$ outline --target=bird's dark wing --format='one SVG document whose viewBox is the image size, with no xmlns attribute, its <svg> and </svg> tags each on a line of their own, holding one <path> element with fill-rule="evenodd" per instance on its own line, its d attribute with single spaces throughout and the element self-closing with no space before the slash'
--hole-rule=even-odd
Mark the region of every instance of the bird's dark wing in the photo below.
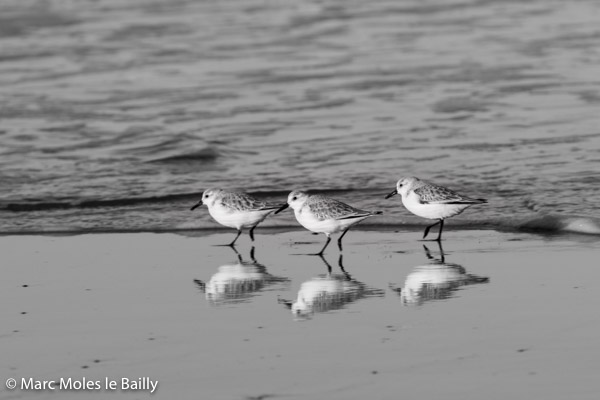
<svg viewBox="0 0 600 400">
<path fill-rule="evenodd" d="M 276 209 L 282 205 L 269 204 L 259 200 L 252 196 L 245 193 L 226 193 L 221 200 L 223 205 L 231 209 L 238 211 L 258 211 Z"/>
<path fill-rule="evenodd" d="M 337 200 L 321 196 L 312 196 L 308 203 L 309 210 L 320 220 L 333 219 L 344 219 L 357 218 L 372 215 L 372 213 L 367 211 L 357 209 L 342 202 Z"/>
<path fill-rule="evenodd" d="M 413 190 L 419 196 L 421 204 L 475 204 L 488 202 L 485 199 L 475 199 L 463 196 L 447 188 L 429 183 L 426 185 Z"/>
</svg>

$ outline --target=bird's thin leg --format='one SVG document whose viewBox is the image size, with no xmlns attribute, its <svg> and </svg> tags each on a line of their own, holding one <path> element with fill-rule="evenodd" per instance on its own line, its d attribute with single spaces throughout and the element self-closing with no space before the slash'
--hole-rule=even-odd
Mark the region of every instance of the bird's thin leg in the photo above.
<svg viewBox="0 0 600 400">
<path fill-rule="evenodd" d="M 445 257 L 441 241 L 435 241 L 438 245 L 440 254 L 440 258 L 439 260 L 432 256 L 431 252 L 427 246 L 423 245 L 424 251 L 425 249 L 426 256 L 428 259 L 433 261 L 437 263 L 440 262 L 443 264 L 445 261 Z"/>
<path fill-rule="evenodd" d="M 440 221 L 440 226 L 438 235 L 437 239 L 436 239 L 439 244 L 441 241 L 442 232 L 444 224 L 444 220 L 442 218 Z"/>
<path fill-rule="evenodd" d="M 441 258 L 441 263 L 443 264 L 445 261 L 445 256 L 444 251 L 442 246 L 441 241 L 439 241 L 437 242 L 439 247 Z"/>
<path fill-rule="evenodd" d="M 340 269 L 348 280 L 352 279 L 351 278 L 351 275 L 347 272 L 346 271 L 343 265 L 343 255 L 341 254 L 340 253 L 338 261 L 338 265 Z"/>
<path fill-rule="evenodd" d="M 327 261 L 322 254 L 317 254 L 321 259 L 323 261 L 327 268 L 327 273 L 330 274 L 332 273 L 332 269 L 330 264 Z"/>
<path fill-rule="evenodd" d="M 237 250 L 235 246 L 231 245 L 223 245 L 225 246 L 229 246 L 234 252 L 236 254 L 239 261 L 241 264 L 243 261 L 243 259 L 241 255 Z"/>
<path fill-rule="evenodd" d="M 432 256 L 430 251 L 428 247 L 424 245 L 423 244 L 424 251 L 425 249 L 426 257 L 430 260 L 434 260 L 436 259 Z"/>
<path fill-rule="evenodd" d="M 238 232 L 235 238 L 229 245 L 229 246 L 234 247 L 235 243 L 239 237 L 241 235 L 242 231 L 238 229 Z"/>
<path fill-rule="evenodd" d="M 424 233 L 423 238 L 424 240 L 427 236 L 431 228 L 440 223 L 443 220 L 440 220 L 435 223 L 431 225 L 426 227 Z"/>
<path fill-rule="evenodd" d="M 322 248 L 320 252 L 315 254 L 316 255 L 322 256 L 325 250 L 329 244 L 331 240 L 331 238 L 328 234 L 327 236 L 327 239 L 325 244 L 323 248 Z"/>
<path fill-rule="evenodd" d="M 252 246 L 250 252 L 250 256 L 251 260 L 255 263 L 257 263 L 256 259 L 255 258 L 255 248 L 256 247 Z"/>
<path fill-rule="evenodd" d="M 256 225 L 252 227 L 249 231 L 249 235 L 251 239 L 252 242 L 254 242 L 254 236 L 253 232 L 256 227 Z"/>
<path fill-rule="evenodd" d="M 340 237 L 338 239 L 338 246 L 340 251 L 342 251 L 342 239 L 347 232 L 348 232 L 349 228 L 349 227 L 345 230 L 344 230 Z"/>
</svg>

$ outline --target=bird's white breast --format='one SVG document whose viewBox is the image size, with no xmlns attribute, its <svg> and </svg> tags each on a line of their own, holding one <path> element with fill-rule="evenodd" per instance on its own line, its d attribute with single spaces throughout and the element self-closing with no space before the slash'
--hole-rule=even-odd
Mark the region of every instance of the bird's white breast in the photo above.
<svg viewBox="0 0 600 400">
<path fill-rule="evenodd" d="M 302 207 L 302 209 L 294 210 L 297 221 L 304 227 L 312 232 L 332 234 L 343 231 L 350 226 L 359 222 L 368 217 L 367 216 L 358 218 L 340 219 L 330 219 L 320 220 L 312 213 L 310 211 L 308 207 Z"/>
<path fill-rule="evenodd" d="M 266 218 L 273 210 L 258 210 L 244 211 L 234 210 L 217 203 L 210 207 L 209 208 L 209 213 L 217 222 L 225 226 L 238 229 L 252 227 L 256 225 Z"/>
<path fill-rule="evenodd" d="M 407 195 L 402 197 L 403 205 L 412 213 L 418 216 L 429 219 L 443 219 L 451 217 L 461 213 L 465 209 L 471 205 L 467 204 L 438 204 L 434 203 L 430 204 L 425 204 L 421 203 L 419 197 L 413 192 L 411 192 Z"/>
</svg>

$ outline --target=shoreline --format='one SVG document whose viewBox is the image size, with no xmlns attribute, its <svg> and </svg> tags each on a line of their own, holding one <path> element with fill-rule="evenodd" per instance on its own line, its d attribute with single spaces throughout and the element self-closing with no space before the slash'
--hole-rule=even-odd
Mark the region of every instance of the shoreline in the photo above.
<svg viewBox="0 0 600 400">
<path fill-rule="evenodd" d="M 0 232 L 0 237 L 5 236 L 38 236 L 42 235 L 71 236 L 97 234 L 124 234 L 147 233 L 155 233 L 159 234 L 168 233 L 178 234 L 187 233 L 192 234 L 188 236 L 206 236 L 214 234 L 225 233 L 230 232 L 235 234 L 235 229 L 219 226 L 213 227 L 191 228 L 155 229 L 134 229 L 130 230 L 114 229 L 99 229 L 76 231 L 78 230 L 55 230 L 25 231 L 27 232 L 14 231 Z M 352 227 L 351 231 L 376 232 L 414 232 L 423 231 L 427 224 L 394 225 L 390 224 L 360 224 Z M 311 233 L 300 225 L 264 226 L 258 226 L 255 231 L 255 234 L 262 232 L 266 234 L 273 234 L 285 232 L 305 231 Z M 448 225 L 444 226 L 450 230 L 460 231 L 475 230 L 499 230 L 494 227 L 483 227 L 466 224 L 454 225 Z M 246 229 L 243 233 L 247 233 Z"/>
<path fill-rule="evenodd" d="M 493 230 L 499 232 L 523 232 L 543 235 L 566 234 L 577 234 L 600 237 L 600 218 L 546 214 L 542 214 L 523 220 L 517 218 L 502 220 L 476 221 L 457 219 L 449 219 L 444 226 L 450 231 L 485 230 Z M 192 234 L 196 236 L 204 236 L 221 232 L 235 232 L 234 229 L 221 226 L 212 220 L 205 226 L 199 226 L 195 223 L 187 222 L 176 227 L 143 229 L 143 228 L 128 229 L 94 228 L 88 229 L 73 227 L 61 229 L 31 230 L 33 229 L 0 231 L 0 237 L 18 235 L 67 235 L 121 233 L 169 233 Z M 421 231 L 433 222 L 426 220 L 421 220 L 417 222 L 401 222 L 389 223 L 381 222 L 382 217 L 374 217 L 377 222 L 371 221 L 362 222 L 351 228 L 357 231 L 404 232 Z M 288 215 L 288 223 L 274 223 L 268 221 L 258 226 L 256 230 L 270 233 L 303 230 L 305 229 L 293 221 L 293 217 Z"/>
<path fill-rule="evenodd" d="M 68 230 L 11 231 L 0 232 L 0 237 L 21 236 L 69 236 L 114 234 L 118 235 L 133 234 L 173 234 L 185 236 L 202 237 L 229 232 L 235 234 L 235 229 L 220 227 L 205 227 L 203 228 L 143 229 L 134 229 L 130 230 L 114 229 Z M 485 231 L 492 231 L 500 233 L 527 233 L 542 236 L 571 236 L 592 238 L 600 236 L 600 231 L 596 232 L 596 226 L 589 229 L 562 229 L 558 227 L 535 226 L 511 227 L 500 227 L 488 225 L 463 224 L 457 225 L 446 224 L 444 232 Z M 353 227 L 350 231 L 367 232 L 392 232 L 396 233 L 403 232 L 422 232 L 428 224 L 394 225 L 366 224 Z M 280 233 L 301 231 L 310 232 L 300 226 L 269 226 L 259 227 L 255 230 L 255 234 L 263 233 L 269 235 Z M 247 230 L 243 230 L 243 234 L 247 234 Z M 444 237 L 444 241 L 448 240 Z"/>
</svg>

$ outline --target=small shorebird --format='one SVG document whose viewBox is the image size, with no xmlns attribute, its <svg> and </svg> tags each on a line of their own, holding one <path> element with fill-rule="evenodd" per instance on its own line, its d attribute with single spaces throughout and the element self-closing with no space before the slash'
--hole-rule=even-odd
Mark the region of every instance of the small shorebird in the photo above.
<svg viewBox="0 0 600 400">
<path fill-rule="evenodd" d="M 228 191 L 216 188 L 212 188 L 204 191 L 201 199 L 198 203 L 191 207 L 191 211 L 204 204 L 207 205 L 210 214 L 219 224 L 229 227 L 237 229 L 238 233 L 234 240 L 228 246 L 233 246 L 241 234 L 243 228 L 250 228 L 249 235 L 253 242 L 254 238 L 253 232 L 257 225 L 261 222 L 269 215 L 281 207 L 281 204 L 271 204 L 263 202 L 245 193 Z"/>
<path fill-rule="evenodd" d="M 322 255 L 325 249 L 331 241 L 330 235 L 334 233 L 343 232 L 338 239 L 338 248 L 342 251 L 342 239 L 351 226 L 371 216 L 382 213 L 381 211 L 373 212 L 357 209 L 337 200 L 318 195 L 310 195 L 301 191 L 292 191 L 288 196 L 287 204 L 285 204 L 275 213 L 278 213 L 289 206 L 293 209 L 297 220 L 302 226 L 311 231 L 317 233 L 324 233 L 327 237 L 326 243 L 319 253 L 314 255 Z"/>
<path fill-rule="evenodd" d="M 403 177 L 397 182 L 396 189 L 385 197 L 387 199 L 397 194 L 401 195 L 403 205 L 412 213 L 418 216 L 429 219 L 437 219 L 437 222 L 427 227 L 424 232 L 423 239 L 428 235 L 430 229 L 435 225 L 440 224 L 439 233 L 436 241 L 440 242 L 445 219 L 460 214 L 467 208 L 473 205 L 478 204 L 487 203 L 487 200 L 470 198 L 456 193 L 444 187 L 427 182 L 415 177 Z"/>
</svg>

